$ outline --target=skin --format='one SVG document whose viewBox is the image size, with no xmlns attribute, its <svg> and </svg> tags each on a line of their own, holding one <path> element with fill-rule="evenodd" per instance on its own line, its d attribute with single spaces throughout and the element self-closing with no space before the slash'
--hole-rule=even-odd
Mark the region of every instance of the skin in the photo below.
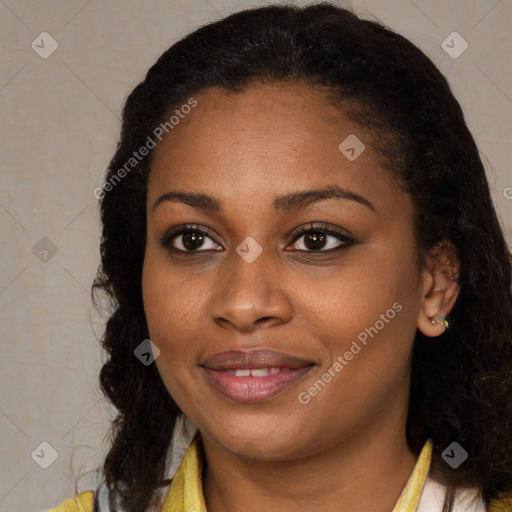
<svg viewBox="0 0 512 512">
<path fill-rule="evenodd" d="M 143 299 L 151 339 L 162 352 L 155 362 L 169 393 L 200 430 L 204 451 L 203 490 L 208 512 L 252 510 L 392 511 L 417 459 L 407 446 L 405 434 L 413 340 L 417 327 L 428 336 L 439 336 L 445 329 L 431 320 L 449 314 L 459 291 L 449 274 L 457 270 L 457 260 L 448 246 L 441 246 L 422 268 L 416 262 L 412 201 L 384 172 L 382 157 L 375 151 L 372 136 L 331 107 L 320 93 L 303 84 L 256 84 L 236 95 L 212 88 L 196 96 L 198 104 L 155 148 L 148 185 L 146 250 L 143 271 Z M 314 361 L 316 367 L 296 384 L 264 402 L 241 405 L 220 394 L 210 384 L 198 362 L 220 351 L 266 347 Z M 299 403 L 298 394 L 308 390 L 350 347 L 359 334 L 372 325 L 397 302 L 403 307 L 308 404 Z M 366 198 L 374 208 L 347 199 L 329 198 L 291 212 L 276 212 L 271 204 L 275 196 L 334 184 Z M 356 240 L 353 245 L 313 257 L 303 235 L 293 238 L 295 228 L 320 221 Z M 171 228 L 188 222 L 212 230 L 198 254 L 183 254 L 171 247 L 184 248 L 184 235 L 176 237 L 166 249 L 158 241 Z M 202 192 L 220 200 L 223 212 L 206 212 L 179 201 L 168 201 L 152 208 L 159 197 L 169 191 Z M 355 161 L 349 161 L 337 147 L 350 134 L 355 134 L 367 147 Z M 235 250 L 248 237 L 254 238 L 264 251 L 249 264 Z M 343 244 L 330 234 L 320 252 Z"/>
</svg>

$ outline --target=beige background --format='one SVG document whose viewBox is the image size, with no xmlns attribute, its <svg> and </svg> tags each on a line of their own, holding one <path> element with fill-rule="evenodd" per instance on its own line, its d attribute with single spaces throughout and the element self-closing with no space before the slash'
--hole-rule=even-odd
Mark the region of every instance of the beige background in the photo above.
<svg viewBox="0 0 512 512">
<path fill-rule="evenodd" d="M 101 185 L 105 168 L 118 140 L 120 108 L 127 94 L 142 79 L 146 70 L 169 45 L 200 25 L 246 7 L 265 4 L 239 0 L 0 0 L 0 159 L 0 226 L 2 230 L 0 285 L 2 352 L 0 360 L 0 512 L 43 510 L 73 496 L 76 477 L 100 465 L 105 449 L 103 438 L 109 423 L 109 413 L 96 384 L 102 356 L 96 339 L 101 333 L 104 320 L 93 311 L 88 292 L 98 264 L 99 226 L 94 188 Z M 445 73 L 459 98 L 488 167 L 490 183 L 509 241 L 512 237 L 512 187 L 511 161 L 512 105 L 512 72 L 509 60 L 512 53 L 512 0 L 353 0 L 356 11 L 375 16 L 419 45 Z M 441 42 L 455 30 L 470 44 L 462 55 L 454 60 L 442 49 Z M 31 48 L 32 40 L 41 46 L 39 34 L 46 31 L 58 42 L 58 49 L 45 60 Z M 77 484 L 80 491 L 91 487 L 95 481 L 94 473 L 87 473 Z M 52 449 L 41 443 L 47 441 L 59 456 L 46 470 L 37 464 L 51 461 Z M 45 236 L 58 250 L 53 256 L 49 242 L 39 242 Z M 44 52 L 51 48 L 46 38 Z M 39 254 L 32 252 L 38 241 Z"/>
</svg>

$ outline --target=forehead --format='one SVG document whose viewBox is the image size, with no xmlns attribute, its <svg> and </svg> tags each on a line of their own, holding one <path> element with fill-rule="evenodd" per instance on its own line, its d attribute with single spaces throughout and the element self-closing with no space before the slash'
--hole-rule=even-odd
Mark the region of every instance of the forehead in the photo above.
<svg viewBox="0 0 512 512">
<path fill-rule="evenodd" d="M 391 186 L 383 170 L 382 159 L 375 149 L 370 133 L 346 118 L 341 110 L 333 107 L 327 100 L 325 95 L 309 86 L 296 84 L 257 84 L 239 93 L 231 93 L 218 88 L 209 89 L 195 96 L 197 104 L 162 140 L 155 149 L 148 186 L 148 202 L 170 189 L 207 191 L 216 197 L 229 199 L 245 197 L 246 201 L 267 200 L 290 190 L 306 189 L 334 183 L 349 189 L 365 190 L 367 195 L 382 195 L 384 186 Z M 347 158 L 354 155 L 345 151 L 355 149 L 357 159 Z"/>
</svg>

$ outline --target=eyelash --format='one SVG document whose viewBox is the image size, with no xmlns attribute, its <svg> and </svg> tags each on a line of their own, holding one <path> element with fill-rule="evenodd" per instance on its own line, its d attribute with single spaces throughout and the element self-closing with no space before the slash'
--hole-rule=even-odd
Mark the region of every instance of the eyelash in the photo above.
<svg viewBox="0 0 512 512">
<path fill-rule="evenodd" d="M 309 255 L 320 255 L 323 253 L 331 253 L 335 251 L 343 250 L 348 248 L 355 244 L 355 240 L 329 227 L 329 225 L 321 223 L 314 225 L 312 223 L 307 226 L 303 226 L 296 231 L 293 236 L 292 243 L 294 243 L 303 236 L 309 234 L 316 234 L 320 233 L 332 236 L 342 242 L 338 247 L 325 250 L 311 250 L 295 249 L 295 251 L 306 253 Z M 203 250 L 199 249 L 195 251 L 189 250 L 184 250 L 173 247 L 170 243 L 178 236 L 189 233 L 201 233 L 217 243 L 211 235 L 211 231 L 205 228 L 201 228 L 196 225 L 185 225 L 164 234 L 158 242 L 161 246 L 175 253 L 194 254 L 206 253 L 216 251 L 216 249 Z"/>
</svg>

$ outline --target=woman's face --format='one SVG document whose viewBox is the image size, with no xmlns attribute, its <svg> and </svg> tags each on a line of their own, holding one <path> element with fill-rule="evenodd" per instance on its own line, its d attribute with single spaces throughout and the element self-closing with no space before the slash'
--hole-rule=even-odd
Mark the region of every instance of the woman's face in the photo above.
<svg viewBox="0 0 512 512">
<path fill-rule="evenodd" d="M 404 427 L 407 411 L 412 345 L 421 309 L 423 273 L 416 263 L 412 202 L 386 175 L 369 133 L 334 111 L 314 90 L 298 85 L 256 85 L 236 95 L 213 88 L 195 97 L 198 104 L 171 129 L 155 150 L 148 186 L 146 250 L 143 271 L 143 299 L 151 341 L 162 351 L 155 362 L 169 393 L 209 440 L 233 453 L 275 460 L 304 456 L 360 436 Z M 179 227 L 190 226 L 177 236 L 168 235 Z M 317 192 L 331 187 L 337 193 Z"/>
</svg>

